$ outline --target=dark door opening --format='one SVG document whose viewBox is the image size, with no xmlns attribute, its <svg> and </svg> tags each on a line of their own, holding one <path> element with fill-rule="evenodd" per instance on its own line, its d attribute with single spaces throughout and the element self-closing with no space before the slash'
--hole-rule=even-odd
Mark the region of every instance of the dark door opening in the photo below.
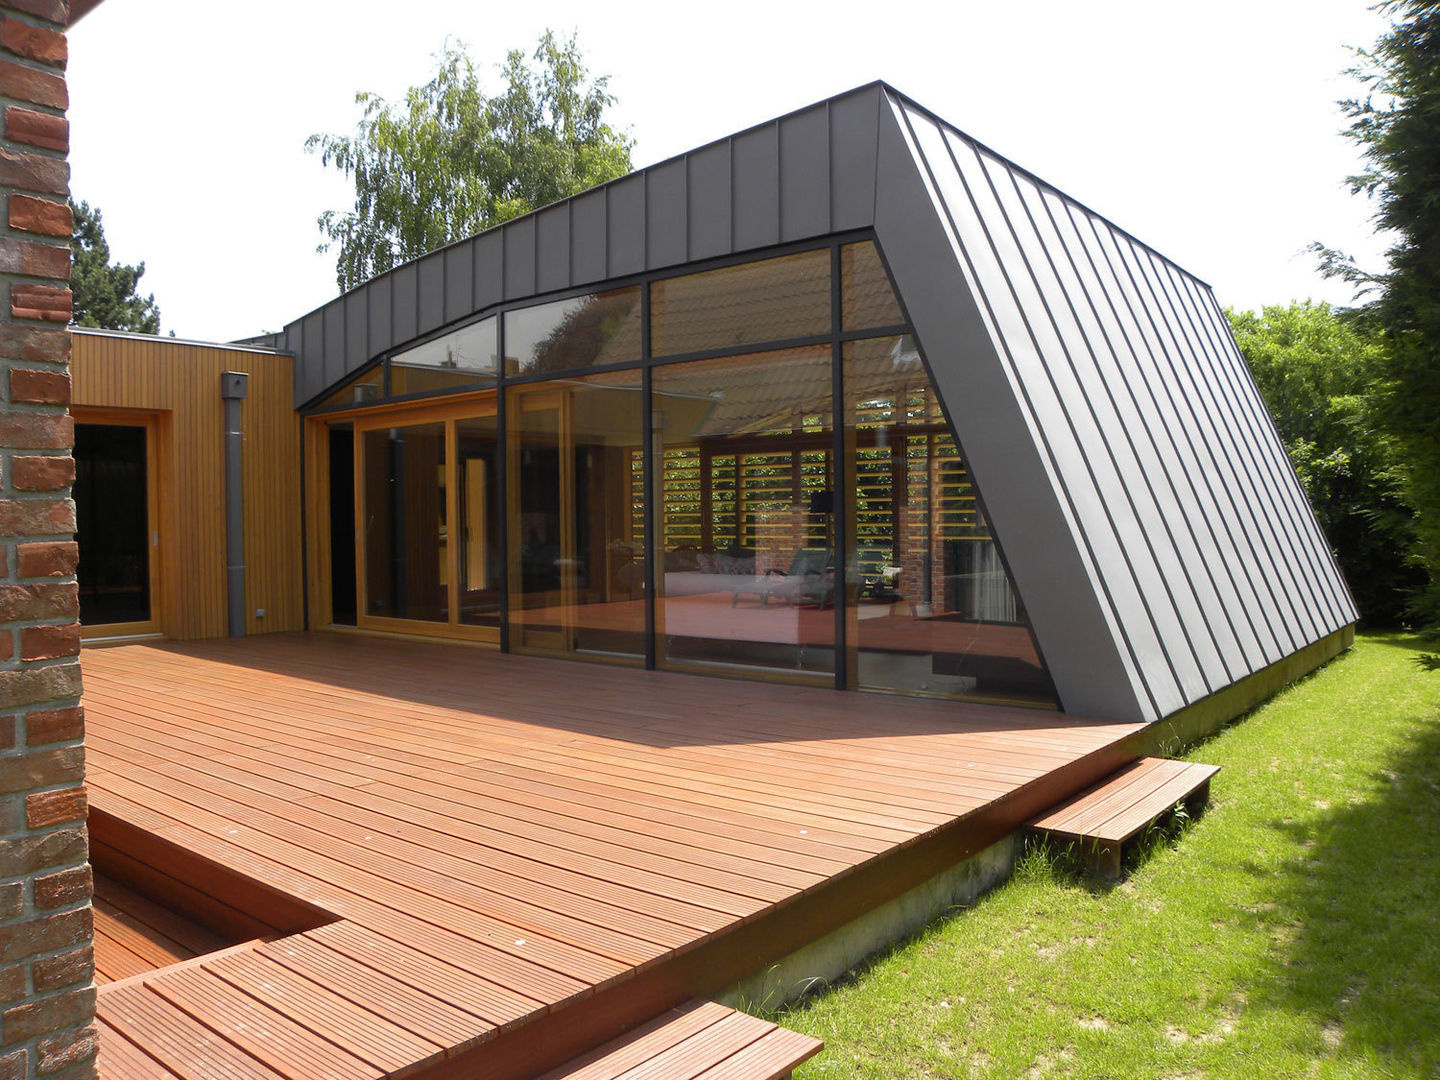
<svg viewBox="0 0 1440 1080">
<path fill-rule="evenodd" d="M 150 538 L 147 427 L 141 426 L 80 423 L 75 428 L 76 479 L 72 490 L 76 508 L 79 561 L 77 572 L 81 623 L 86 626 L 141 623 L 151 622 Z"/>
<path fill-rule="evenodd" d="M 355 626 L 357 619 L 355 534 L 354 467 L 354 436 L 352 424 L 331 424 L 329 431 L 330 550 L 332 620 L 335 624 Z"/>
</svg>

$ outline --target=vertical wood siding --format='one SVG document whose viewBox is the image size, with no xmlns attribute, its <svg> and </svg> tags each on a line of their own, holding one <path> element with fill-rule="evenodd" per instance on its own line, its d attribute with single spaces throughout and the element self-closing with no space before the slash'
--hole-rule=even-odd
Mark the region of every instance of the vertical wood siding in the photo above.
<svg viewBox="0 0 1440 1080">
<path fill-rule="evenodd" d="M 244 456 L 244 533 L 246 572 L 246 633 L 298 630 L 303 627 L 300 421 L 293 409 L 292 360 L 286 356 L 153 339 L 123 338 L 77 331 L 74 336 L 72 368 L 74 410 L 82 423 L 86 409 L 133 410 L 155 414 L 158 443 L 160 568 L 158 621 L 166 635 L 175 639 L 214 637 L 227 634 L 224 490 L 224 408 L 220 393 L 221 373 L 232 371 L 249 373 L 248 395 L 243 404 Z"/>
</svg>

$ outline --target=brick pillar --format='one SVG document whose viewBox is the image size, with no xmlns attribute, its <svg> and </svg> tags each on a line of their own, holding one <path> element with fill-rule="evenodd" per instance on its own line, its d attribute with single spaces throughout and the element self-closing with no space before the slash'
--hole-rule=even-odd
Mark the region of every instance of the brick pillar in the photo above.
<svg viewBox="0 0 1440 1080">
<path fill-rule="evenodd" d="M 95 1076 L 91 877 L 87 853 L 74 511 L 69 488 L 74 476 L 72 423 L 69 416 L 70 292 L 67 90 L 65 81 L 67 4 L 62 0 L 0 0 L 0 198 L 4 227 L 0 234 L 0 1080 L 43 1077 L 56 1080 Z"/>
</svg>

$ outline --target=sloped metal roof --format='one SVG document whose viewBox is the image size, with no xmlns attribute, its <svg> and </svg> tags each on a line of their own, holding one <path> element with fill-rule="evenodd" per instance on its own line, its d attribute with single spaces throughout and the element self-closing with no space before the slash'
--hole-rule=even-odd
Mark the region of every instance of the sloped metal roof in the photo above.
<svg viewBox="0 0 1440 1080">
<path fill-rule="evenodd" d="M 881 156 L 902 163 L 884 177 L 875 226 L 1032 618 L 1049 664 L 1085 659 L 1065 680 L 1081 679 L 1094 651 L 1065 639 L 1090 632 L 1113 648 L 1145 719 L 1166 716 L 1355 621 L 1357 612 L 1209 287 L 1105 220 L 898 95 L 889 95 Z M 1114 679 L 1113 660 L 1090 678 Z M 1116 715 L 1103 696 L 1095 706 Z"/>
<path fill-rule="evenodd" d="M 763 124 L 538 211 L 395 269 L 288 325 L 275 344 L 297 355 L 297 404 L 313 399 L 376 356 L 488 307 L 617 278 L 857 230 L 873 229 L 1006 556 L 1062 703 L 1069 712 L 1121 720 L 1158 720 L 1356 621 L 1356 610 L 1209 286 L 1104 219 L 879 82 Z"/>
</svg>

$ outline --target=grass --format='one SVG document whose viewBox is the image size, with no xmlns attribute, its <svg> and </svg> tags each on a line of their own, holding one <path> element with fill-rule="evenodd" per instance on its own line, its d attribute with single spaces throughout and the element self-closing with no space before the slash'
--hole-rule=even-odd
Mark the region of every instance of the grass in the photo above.
<svg viewBox="0 0 1440 1080">
<path fill-rule="evenodd" d="M 1402 635 L 1361 635 L 1353 650 L 1192 751 L 1194 758 L 1222 766 L 1205 816 L 1145 845 L 1120 884 L 1107 890 L 1078 878 L 1063 860 L 1038 850 L 1028 854 L 1013 879 L 967 911 L 942 920 L 832 989 L 802 1001 L 776 1017 L 786 1026 L 824 1038 L 828 1049 L 796 1073 L 796 1080 L 830 1077 L 1244 1077 L 1440 1077 L 1440 672 L 1425 671 L 1414 659 L 1429 642 Z"/>
</svg>

